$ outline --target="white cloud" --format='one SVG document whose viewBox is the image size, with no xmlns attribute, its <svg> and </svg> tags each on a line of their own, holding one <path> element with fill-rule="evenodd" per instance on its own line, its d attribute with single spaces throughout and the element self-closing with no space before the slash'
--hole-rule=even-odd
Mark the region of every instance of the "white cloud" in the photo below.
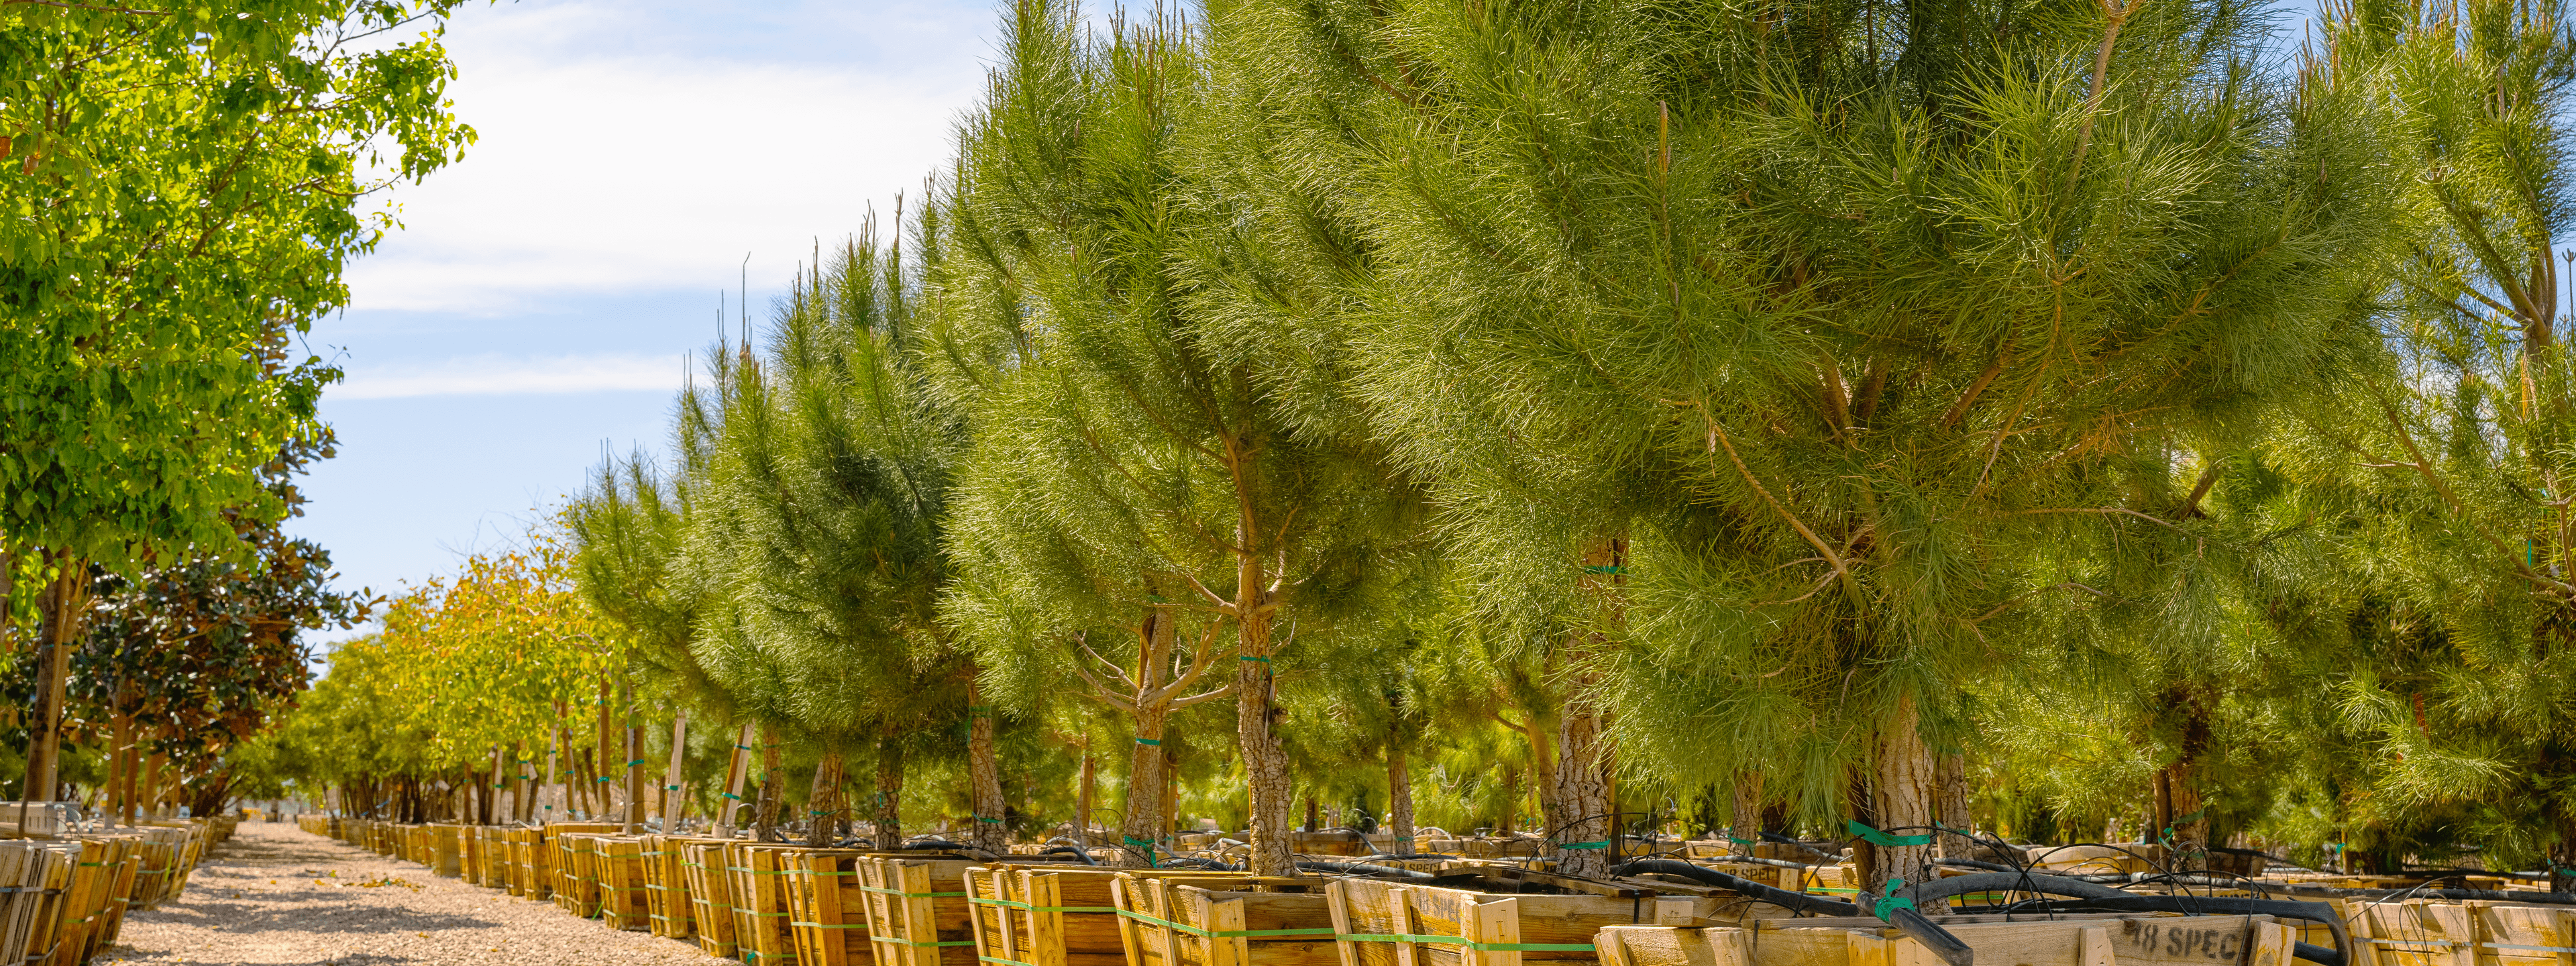
<svg viewBox="0 0 2576 966">
<path fill-rule="evenodd" d="M 683 359 L 679 356 L 597 355 L 533 359 L 488 355 L 453 358 L 429 364 L 352 369 L 345 381 L 325 391 L 332 399 L 357 400 L 470 395 L 555 394 L 624 390 L 677 390 L 683 382 Z"/>
<path fill-rule="evenodd" d="M 898 190 L 917 197 L 922 179 L 950 152 L 950 122 L 976 94 L 983 68 L 979 30 L 926 31 L 922 48 L 888 59 L 754 62 L 633 48 L 613 41 L 639 14 L 612 4 L 565 2 L 470 8 L 458 16 L 446 42 L 461 72 L 452 89 L 458 115 L 480 134 L 462 162 L 392 193 L 405 227 L 349 270 L 355 308 L 506 314 L 547 295 L 734 287 L 746 250 L 754 288 L 776 289 L 813 247 L 859 228 L 871 200 L 884 210 Z"/>
</svg>

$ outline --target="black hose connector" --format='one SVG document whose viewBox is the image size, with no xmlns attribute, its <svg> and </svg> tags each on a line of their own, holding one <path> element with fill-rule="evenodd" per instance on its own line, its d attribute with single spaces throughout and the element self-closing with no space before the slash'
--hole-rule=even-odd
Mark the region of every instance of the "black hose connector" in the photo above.
<svg viewBox="0 0 2576 966">
<path fill-rule="evenodd" d="M 1854 916 L 1862 914 L 1860 908 L 1852 903 L 1780 889 L 1691 863 L 1667 859 L 1638 859 L 1613 867 L 1609 873 L 1614 876 L 1632 876 L 1643 873 L 1666 874 L 1730 890 L 1782 907 L 1821 915 Z"/>
</svg>

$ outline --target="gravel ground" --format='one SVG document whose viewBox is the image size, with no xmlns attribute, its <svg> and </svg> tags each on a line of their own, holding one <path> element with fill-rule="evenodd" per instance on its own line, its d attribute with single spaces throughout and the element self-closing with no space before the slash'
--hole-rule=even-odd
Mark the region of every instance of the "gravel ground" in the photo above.
<svg viewBox="0 0 2576 966">
<path fill-rule="evenodd" d="M 621 932 L 571 915 L 555 906 L 433 875 L 424 868 L 303 832 L 292 823 L 242 823 L 233 839 L 218 847 L 200 865 L 179 900 L 128 917 L 117 945 L 94 962 L 255 966 L 395 966 L 399 964 L 561 964 L 565 966 L 714 966 L 718 961 L 689 944 L 636 932 Z"/>
</svg>

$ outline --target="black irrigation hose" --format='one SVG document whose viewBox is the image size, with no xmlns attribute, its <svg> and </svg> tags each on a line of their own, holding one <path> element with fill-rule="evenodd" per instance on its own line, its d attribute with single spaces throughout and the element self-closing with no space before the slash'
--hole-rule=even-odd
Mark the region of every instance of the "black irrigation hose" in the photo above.
<svg viewBox="0 0 2576 966">
<path fill-rule="evenodd" d="M 2347 966 L 2352 943 L 2344 924 L 2329 905 L 2284 900 L 2138 895 L 2066 877 L 2009 872 L 1987 872 L 1927 881 L 1906 886 L 1897 895 L 1916 904 L 1939 903 L 1962 894 L 1991 891 L 2023 891 L 2070 897 L 2078 901 L 2062 905 L 2051 903 L 2048 908 L 2063 911 L 2166 911 L 2190 914 L 2267 915 L 2316 921 L 2328 926 L 2336 944 L 2332 949 L 2299 943 L 2294 951 L 2296 957 L 2327 966 Z M 1924 919 L 1922 926 L 1946 933 Z"/>
<path fill-rule="evenodd" d="M 1097 866 L 1098 862 L 1086 850 L 1072 846 L 1051 846 L 1040 851 L 1038 855 L 1071 854 L 1084 864 Z"/>
<path fill-rule="evenodd" d="M 968 847 L 959 843 L 942 839 L 923 838 L 905 842 L 899 848 L 904 850 L 921 849 L 939 849 L 962 850 Z"/>
<path fill-rule="evenodd" d="M 1812 854 L 1834 861 L 1840 861 L 1840 855 L 1826 852 L 1807 842 L 1775 833 L 1765 831 L 1757 833 L 1761 839 L 1775 843 L 1796 846 Z"/>
<path fill-rule="evenodd" d="M 2276 882 L 2262 882 L 2265 887 L 2278 889 L 2293 894 L 2378 899 L 2406 896 L 2418 896 L 2459 900 L 2487 900 L 2549 905 L 2576 905 L 2576 893 L 2540 892 L 2512 890 L 2432 889 L 2351 889 Z"/>
<path fill-rule="evenodd" d="M 1818 915 L 1854 916 L 1862 914 L 1857 905 L 1832 899 L 1787 891 L 1687 862 L 1663 859 L 1639 859 L 1614 867 L 1609 872 L 1614 876 L 1632 876 L 1643 873 L 1656 873 L 1684 878 L 1704 884 L 1732 890 L 1768 903 Z"/>
<path fill-rule="evenodd" d="M 1156 865 L 1161 868 L 1191 868 L 1225 872 L 1241 871 L 1241 867 L 1215 860 L 1188 856 L 1168 856 Z"/>
<path fill-rule="evenodd" d="M 2262 883 L 2243 876 L 2184 873 L 2066 873 L 2046 873 L 2055 877 L 2097 884 L 2163 882 L 2175 884 L 2219 888 L 2236 888 L 2251 885 L 2259 890 Z M 1936 859 L 1932 862 L 1939 866 L 2018 874 L 2025 871 L 2009 865 L 1966 859 Z"/>
<path fill-rule="evenodd" d="M 1414 879 L 1427 881 L 1437 877 L 1430 874 L 1393 866 L 1376 865 L 1357 862 L 1301 861 L 1294 864 L 1298 869 L 1333 874 L 1373 877 Z"/>
</svg>

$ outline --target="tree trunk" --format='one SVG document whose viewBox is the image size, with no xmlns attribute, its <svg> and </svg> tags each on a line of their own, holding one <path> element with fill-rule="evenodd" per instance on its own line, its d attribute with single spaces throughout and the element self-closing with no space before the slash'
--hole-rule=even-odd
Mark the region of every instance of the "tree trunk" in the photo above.
<svg viewBox="0 0 2576 966">
<path fill-rule="evenodd" d="M 731 838 L 734 834 L 737 811 L 740 807 L 749 767 L 750 742 L 753 737 L 753 725 L 746 723 L 741 725 L 729 756 L 724 788 L 717 802 L 719 810 L 713 821 L 713 836 L 720 838 Z"/>
<path fill-rule="evenodd" d="M 560 725 L 555 731 L 547 755 L 543 786 L 540 792 L 541 799 L 552 790 L 564 785 L 559 767 L 568 736 Z M 558 809 L 555 803 L 542 803 L 542 814 L 537 821 L 540 826 L 554 820 Z M 563 716 L 563 705 L 558 701 L 556 708 L 556 717 L 559 722 Z M 566 794 L 562 803 L 564 809 L 570 809 L 570 796 Z"/>
<path fill-rule="evenodd" d="M 114 779 L 117 818 L 121 825 L 131 827 L 135 824 L 137 777 L 140 754 L 131 713 L 120 710 L 115 717 L 115 741 L 120 769 Z M 133 695 L 131 682 L 119 682 L 119 708 L 130 706 Z"/>
<path fill-rule="evenodd" d="M 38 655 L 38 705 L 29 723 L 30 741 L 22 798 L 26 801 L 54 801 L 58 790 L 60 733 L 64 710 L 69 654 L 80 627 L 87 567 L 63 551 L 54 555 L 59 574 L 41 597 L 40 648 Z"/>
<path fill-rule="evenodd" d="M 1244 761 L 1250 801 L 1251 833 L 1249 871 L 1256 876 L 1297 876 L 1289 833 L 1289 812 L 1293 798 L 1287 756 L 1274 730 L 1280 713 L 1274 706 L 1274 684 L 1271 666 L 1270 611 L 1258 610 L 1240 620 L 1238 675 L 1236 682 L 1239 746 Z M 1247 562 L 1242 570 L 1251 580 L 1239 584 L 1243 598 L 1257 594 L 1259 570 L 1256 562 Z"/>
<path fill-rule="evenodd" d="M 2208 821 L 2204 801 L 2194 780 L 2190 762 L 2178 762 L 2159 770 L 2156 776 L 2158 809 L 2156 834 L 2169 848 L 2168 866 L 2173 872 L 2199 871 L 2208 868 Z"/>
<path fill-rule="evenodd" d="M 628 725 L 625 729 L 625 748 L 624 769 L 627 800 L 624 819 L 625 835 L 642 835 L 646 800 L 644 787 L 643 756 L 643 730 L 636 716 L 632 680 L 622 683 L 621 689 Z"/>
<path fill-rule="evenodd" d="M 533 760 L 527 742 L 523 740 L 518 743 L 515 821 L 525 825 L 535 819 L 537 798 L 542 794 L 542 786 L 538 784 Z"/>
<path fill-rule="evenodd" d="M 1394 854 L 1410 854 L 1416 851 L 1414 844 L 1414 803 L 1409 774 L 1408 750 L 1400 743 L 1390 741 L 1386 757 L 1389 789 L 1387 826 L 1391 839 L 1389 851 Z"/>
<path fill-rule="evenodd" d="M 1559 722 L 1554 713 L 1540 713 L 1533 710 L 1524 733 L 1531 747 L 1532 762 L 1530 774 L 1538 802 L 1540 831 L 1543 836 L 1559 824 L 1571 819 L 1559 805 L 1555 776 L 1559 765 L 1555 737 Z M 1502 831 L 1507 835 L 1515 830 L 1507 828 Z"/>
<path fill-rule="evenodd" d="M 1085 750 L 1081 760 L 1077 791 L 1076 812 L 1073 837 L 1080 846 L 1087 849 L 1093 844 L 1089 834 L 1096 793 L 1096 759 L 1090 750 L 1090 739 L 1087 733 L 1085 739 Z"/>
<path fill-rule="evenodd" d="M 672 730 L 671 749 L 664 776 L 663 834 L 679 835 L 679 820 L 683 809 L 684 759 L 688 713 L 676 710 Z"/>
<path fill-rule="evenodd" d="M 1177 746 L 1167 744 L 1164 748 L 1164 776 L 1162 790 L 1162 805 L 1163 825 L 1159 832 L 1165 836 L 1170 836 L 1178 831 L 1182 818 L 1178 810 L 1178 779 L 1179 763 Z"/>
<path fill-rule="evenodd" d="M 967 687 L 968 712 L 970 717 L 968 760 L 973 818 L 967 844 L 994 854 L 1007 854 L 1009 836 L 1004 820 L 1005 808 L 995 741 L 996 719 L 991 707 L 979 705 L 980 689 L 970 677 Z"/>
<path fill-rule="evenodd" d="M 506 788 L 507 776 L 503 749 L 497 743 L 493 748 L 492 768 L 483 812 L 483 823 L 492 825 L 505 824 L 506 818 L 502 811 L 502 791 Z"/>
<path fill-rule="evenodd" d="M 842 757 L 838 751 L 827 751 L 818 763 L 809 791 L 808 806 L 809 827 L 807 844 L 809 848 L 829 848 L 833 845 L 832 831 L 836 824 L 839 809 L 836 802 L 843 766 Z"/>
<path fill-rule="evenodd" d="M 1765 793 L 1763 772 L 1749 770 L 1739 773 L 1734 786 L 1728 837 L 1730 841 L 1729 854 L 1740 857 L 1751 857 L 1760 840 L 1762 807 Z"/>
<path fill-rule="evenodd" d="M 1969 810 L 1969 792 L 1962 754 L 1940 754 L 1936 761 L 1936 816 L 1941 825 L 1957 833 L 1943 832 L 1935 835 L 1936 852 L 1941 858 L 1976 859 L 1976 846 L 1966 835 L 1974 830 L 1974 825 Z"/>
<path fill-rule="evenodd" d="M 1304 799 L 1304 823 L 1300 829 L 1309 834 L 1322 831 L 1319 803 L 1314 790 L 1310 788 Z"/>
<path fill-rule="evenodd" d="M 1615 748 L 1608 734 L 1606 711 L 1592 703 L 1596 684 L 1583 667 L 1590 657 L 1607 648 L 1606 633 L 1596 630 L 1578 631 L 1569 645 L 1580 649 L 1566 658 L 1576 672 L 1559 710 L 1558 747 L 1554 781 L 1558 807 L 1564 814 L 1547 833 L 1555 846 L 1557 874 L 1605 878 L 1616 848 Z M 1605 537 L 1592 542 L 1581 555 L 1583 570 L 1577 586 L 1597 601 L 1597 620 L 1606 626 L 1621 622 L 1625 606 L 1618 589 L 1624 584 L 1625 538 Z"/>
<path fill-rule="evenodd" d="M 761 788 L 755 810 L 754 841 L 766 843 L 774 841 L 776 818 L 782 794 L 776 726 L 764 724 L 761 730 L 763 745 L 763 766 Z"/>
<path fill-rule="evenodd" d="M 1557 805 L 1567 816 L 1548 831 L 1555 845 L 1557 874 L 1599 878 L 1606 877 L 1613 830 L 1611 788 L 1607 777 L 1614 766 L 1612 746 L 1603 730 L 1604 717 L 1587 707 L 1570 707 L 1561 714 L 1558 736 L 1560 747 L 1555 777 Z"/>
<path fill-rule="evenodd" d="M 1928 831 L 1933 819 L 1934 768 L 1931 752 L 1920 736 L 1918 711 L 1911 695 L 1900 696 L 1895 712 L 1882 725 L 1877 736 L 1870 793 L 1871 824 L 1883 831 L 1901 828 L 1893 835 L 1918 837 Z M 1873 866 L 1862 874 L 1862 888 L 1884 895 L 1886 879 L 1899 877 L 1913 883 L 1938 876 L 1930 870 L 1930 845 L 1874 846 L 1862 843 L 1873 851 Z"/>
<path fill-rule="evenodd" d="M 1166 764 L 1161 745 L 1168 713 L 1164 705 L 1138 709 L 1134 720 L 1135 733 L 1121 825 L 1122 847 L 1115 865 L 1131 868 L 1151 867 L 1157 858 L 1154 851 L 1163 824 L 1162 809 Z"/>
<path fill-rule="evenodd" d="M 597 705 L 597 724 L 594 787 L 599 799 L 594 814 L 594 821 L 608 821 L 613 804 L 611 791 L 614 783 L 613 761 L 617 761 L 612 716 L 610 679 L 604 673 L 600 678 Z"/>
<path fill-rule="evenodd" d="M 2208 866 L 2208 834 L 2210 826 L 2200 783 L 2199 767 L 2211 740 L 2204 703 L 2190 689 L 2178 689 L 2169 705 L 2178 709 L 2184 718 L 2178 760 L 2160 770 L 2156 778 L 2159 813 L 2154 818 L 2157 827 L 2150 833 L 2170 849 L 2169 867 L 2176 872 L 2205 870 Z"/>
<path fill-rule="evenodd" d="M 902 837 L 899 809 L 903 778 L 903 758 L 898 735 L 890 729 L 880 739 L 874 807 L 875 811 L 876 843 L 880 849 L 891 849 L 901 845 Z"/>
</svg>

